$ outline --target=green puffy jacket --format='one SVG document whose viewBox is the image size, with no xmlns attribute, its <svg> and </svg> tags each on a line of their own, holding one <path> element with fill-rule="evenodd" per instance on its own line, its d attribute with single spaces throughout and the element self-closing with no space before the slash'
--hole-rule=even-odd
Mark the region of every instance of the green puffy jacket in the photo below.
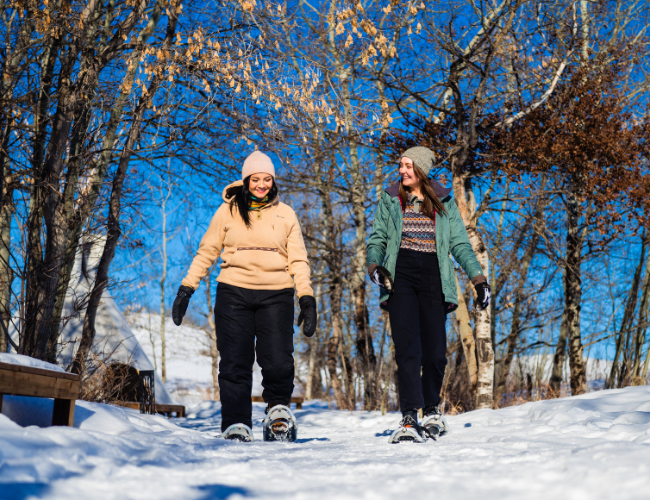
<svg viewBox="0 0 650 500">
<path fill-rule="evenodd" d="M 465 227 L 450 189 L 443 188 L 437 181 L 431 180 L 431 186 L 447 211 L 443 215 L 436 214 L 436 246 L 440 269 L 442 286 L 445 302 L 451 305 L 447 311 L 457 308 L 458 298 L 453 264 L 449 255 L 453 255 L 475 285 L 486 281 L 481 267 L 471 246 Z M 372 232 L 367 242 L 367 265 L 375 264 L 382 265 L 394 276 L 399 248 L 401 243 L 403 220 L 399 196 L 399 181 L 385 190 L 376 209 Z M 387 303 L 390 293 L 380 287 L 380 307 L 387 309 Z M 394 283 L 397 288 L 400 283 Z"/>
</svg>

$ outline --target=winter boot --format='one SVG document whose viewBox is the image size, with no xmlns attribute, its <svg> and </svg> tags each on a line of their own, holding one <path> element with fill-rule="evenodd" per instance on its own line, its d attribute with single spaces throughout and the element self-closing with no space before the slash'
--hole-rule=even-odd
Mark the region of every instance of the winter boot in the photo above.
<svg viewBox="0 0 650 500">
<path fill-rule="evenodd" d="M 297 422 L 289 407 L 280 404 L 272 406 L 270 403 L 265 411 L 266 415 L 263 422 L 263 441 L 279 441 L 294 442 L 297 437 Z"/>
<path fill-rule="evenodd" d="M 405 442 L 423 443 L 425 440 L 422 429 L 418 423 L 417 418 L 417 410 L 403 411 L 403 417 L 399 425 L 401 426 L 395 431 L 394 431 L 389 440 L 389 443 L 394 444 Z"/>
<path fill-rule="evenodd" d="M 251 428 L 244 424 L 240 423 L 236 423 L 229 426 L 222 434 L 222 438 L 229 440 L 234 440 L 244 442 L 250 442 L 254 441 L 253 434 Z"/>
<path fill-rule="evenodd" d="M 446 420 L 443 416 L 439 406 L 428 406 L 423 411 L 424 417 L 421 425 L 424 433 L 429 437 L 433 439 L 437 439 L 437 437 L 445 435 L 448 431 L 448 425 Z"/>
</svg>

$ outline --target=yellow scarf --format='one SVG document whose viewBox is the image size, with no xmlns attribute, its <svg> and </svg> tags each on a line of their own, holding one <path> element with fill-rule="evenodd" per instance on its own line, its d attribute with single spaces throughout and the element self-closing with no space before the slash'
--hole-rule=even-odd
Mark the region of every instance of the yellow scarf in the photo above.
<svg viewBox="0 0 650 500">
<path fill-rule="evenodd" d="M 261 210 L 268 202 L 268 196 L 261 200 L 259 200 L 251 196 L 251 200 L 249 204 L 249 210 L 253 211 L 257 210 Z"/>
</svg>

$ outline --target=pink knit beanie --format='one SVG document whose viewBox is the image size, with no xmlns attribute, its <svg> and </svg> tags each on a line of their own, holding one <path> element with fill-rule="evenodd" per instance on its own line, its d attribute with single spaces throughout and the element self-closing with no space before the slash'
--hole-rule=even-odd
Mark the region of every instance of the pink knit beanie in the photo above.
<svg viewBox="0 0 650 500">
<path fill-rule="evenodd" d="M 274 166 L 270 158 L 260 151 L 255 151 L 249 155 L 244 162 L 242 172 L 242 180 L 253 174 L 260 173 L 266 173 L 270 175 L 275 179 L 275 171 Z"/>
</svg>

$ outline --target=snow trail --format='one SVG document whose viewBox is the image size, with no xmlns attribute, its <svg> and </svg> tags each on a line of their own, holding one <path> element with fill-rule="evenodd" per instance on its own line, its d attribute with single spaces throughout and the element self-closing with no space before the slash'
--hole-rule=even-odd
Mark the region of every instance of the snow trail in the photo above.
<svg viewBox="0 0 650 500">
<path fill-rule="evenodd" d="M 388 445 L 387 440 L 401 416 L 396 413 L 330 411 L 323 402 L 313 402 L 296 412 L 299 428 L 297 443 L 233 443 L 219 439 L 220 404 L 207 401 L 191 409 L 187 418 L 168 421 L 164 417 L 141 415 L 136 411 L 79 401 L 74 428 L 22 428 L 0 414 L 0 499 L 50 498 L 145 499 L 263 499 L 388 498 L 493 499 L 647 499 L 650 488 L 650 386 L 590 393 L 583 396 L 524 404 L 495 411 L 481 410 L 447 418 L 452 432 L 435 443 Z M 6 397 L 3 412 L 22 418 L 46 415 L 48 400 Z M 254 432 L 257 440 L 262 437 L 263 404 L 254 404 Z"/>
</svg>

